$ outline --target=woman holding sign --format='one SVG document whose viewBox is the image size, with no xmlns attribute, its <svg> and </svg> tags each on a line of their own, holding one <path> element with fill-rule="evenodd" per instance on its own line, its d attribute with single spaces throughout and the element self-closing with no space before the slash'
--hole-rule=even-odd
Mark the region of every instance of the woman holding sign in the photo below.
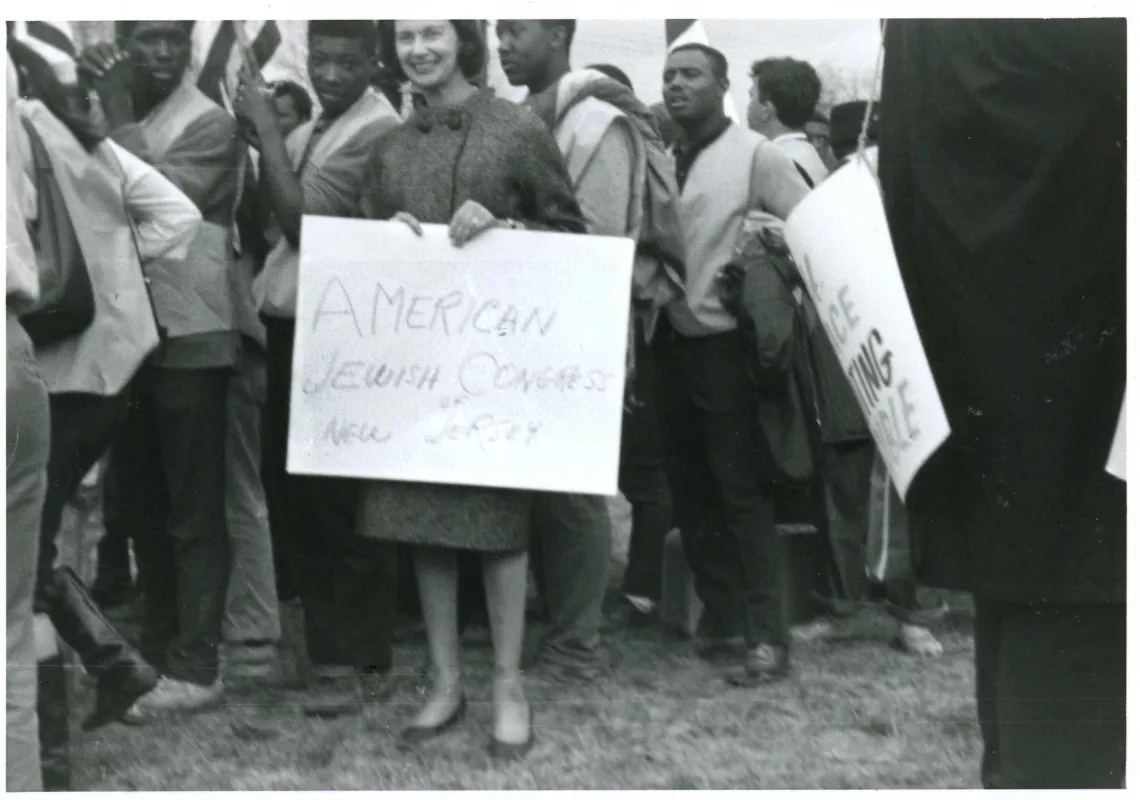
<svg viewBox="0 0 1140 800">
<path fill-rule="evenodd" d="M 383 33 L 393 39 L 400 70 L 426 101 L 410 119 L 378 141 L 364 185 L 363 214 L 370 219 L 400 220 L 422 236 L 421 223 L 448 224 L 452 245 L 459 247 L 494 227 L 583 233 L 584 223 L 556 144 L 540 121 L 517 106 L 478 89 L 473 83 L 485 64 L 485 48 L 478 22 L 467 20 L 394 21 Z M 415 720 L 400 735 L 409 744 L 429 739 L 458 722 L 467 706 L 462 688 L 457 613 L 457 550 L 481 552 L 495 655 L 494 714 L 491 754 L 498 757 L 522 756 L 533 743 L 530 711 L 523 693 L 520 671 L 527 583 L 526 549 L 530 500 L 525 492 L 428 484 L 373 482 L 365 494 L 361 518 L 366 535 L 413 545 L 416 572 L 434 672 L 431 696 Z"/>
</svg>

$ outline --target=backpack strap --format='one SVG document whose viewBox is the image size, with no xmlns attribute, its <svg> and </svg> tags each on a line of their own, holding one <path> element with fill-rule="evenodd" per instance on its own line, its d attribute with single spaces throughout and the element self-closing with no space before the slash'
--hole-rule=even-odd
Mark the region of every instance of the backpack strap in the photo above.
<svg viewBox="0 0 1140 800">
<path fill-rule="evenodd" d="M 795 167 L 806 183 L 809 189 L 814 189 L 815 185 L 814 181 L 811 178 L 808 173 L 798 162 L 793 160 Z"/>
</svg>

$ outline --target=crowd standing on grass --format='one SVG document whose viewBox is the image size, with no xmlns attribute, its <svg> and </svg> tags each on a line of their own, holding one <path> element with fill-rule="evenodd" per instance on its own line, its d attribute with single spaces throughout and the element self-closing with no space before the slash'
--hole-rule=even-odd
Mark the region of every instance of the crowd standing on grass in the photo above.
<svg viewBox="0 0 1140 800">
<path fill-rule="evenodd" d="M 478 20 L 310 21 L 307 88 L 288 82 L 266 85 L 248 58 L 232 96 L 218 103 L 188 79 L 193 21 L 117 22 L 115 41 L 83 49 L 9 22 L 7 73 L 7 635 L 7 789 L 71 789 L 63 640 L 95 680 L 95 704 L 83 727 L 166 724 L 224 703 L 225 682 L 275 676 L 283 606 L 300 606 L 312 679 L 296 701 L 308 716 L 350 715 L 393 694 L 393 633 L 400 615 L 420 611 L 427 631 L 428 693 L 396 735 L 412 748 L 453 728 L 467 711 L 460 633 L 484 598 L 494 649 L 490 754 L 524 759 L 541 728 L 525 695 L 525 672 L 584 686 L 611 670 L 601 630 L 614 532 L 605 497 L 289 474 L 286 461 L 302 215 L 445 224 L 457 249 L 495 228 L 625 237 L 636 242 L 618 487 L 632 506 L 632 532 L 621 592 L 625 625 L 663 624 L 668 541 L 677 533 L 702 611 L 694 645 L 734 692 L 781 684 L 794 672 L 796 643 L 827 638 L 841 618 L 879 598 L 899 623 L 893 645 L 916 656 L 942 653 L 933 628 L 944 608 L 919 602 L 919 583 L 975 595 L 977 696 L 986 788 L 1120 787 L 1124 782 L 1124 485 L 1103 470 L 1125 389 L 1124 21 L 888 21 L 881 97 L 821 109 L 819 74 L 805 61 L 769 57 L 752 64 L 746 126 L 724 113 L 733 65 L 706 44 L 677 45 L 663 61 L 661 101 L 647 106 L 618 65 L 573 66 L 574 20 L 496 20 L 494 53 Z M 788 214 L 858 150 L 876 166 L 904 284 L 954 432 L 917 478 L 904 510 L 781 235 Z M 93 587 L 55 560 L 63 509 L 93 469 L 101 475 L 105 528 Z M 812 612 L 792 620 L 781 587 L 794 580 L 780 551 L 786 497 L 808 498 L 798 520 L 813 525 Z M 868 531 L 885 514 L 897 564 L 881 586 L 868 580 Z M 794 285 L 787 320 L 741 289 L 744 279 L 782 276 Z M 509 83 L 528 89 L 517 106 L 484 87 L 487 62 L 496 56 Z M 136 597 L 141 634 L 137 649 L 106 617 Z M 530 575 L 544 623 L 537 648 L 523 655 Z"/>
</svg>

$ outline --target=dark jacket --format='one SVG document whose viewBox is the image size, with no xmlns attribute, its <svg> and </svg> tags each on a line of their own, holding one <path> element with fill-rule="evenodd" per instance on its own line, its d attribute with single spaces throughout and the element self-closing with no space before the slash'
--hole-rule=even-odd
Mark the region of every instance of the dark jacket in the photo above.
<svg viewBox="0 0 1140 800">
<path fill-rule="evenodd" d="M 1125 387 L 1125 148 L 1126 48 L 1124 20 L 892 20 L 887 23 L 881 126 L 880 175 L 891 233 L 913 313 L 952 428 L 951 438 L 916 478 L 908 502 L 920 579 L 934 585 L 969 590 L 992 600 L 1016 602 L 1123 602 L 1126 588 L 1125 484 L 1105 474 L 1105 465 Z"/>
<path fill-rule="evenodd" d="M 744 233 L 737 247 L 737 263 L 727 269 L 719 287 L 723 304 L 737 316 L 740 328 L 752 341 L 751 377 L 756 390 L 760 425 L 782 477 L 796 482 L 811 477 L 819 467 L 821 446 L 870 440 L 870 433 L 831 344 L 810 301 L 801 302 L 795 291 L 803 298 L 803 284 L 786 248 L 758 233 Z"/>
</svg>

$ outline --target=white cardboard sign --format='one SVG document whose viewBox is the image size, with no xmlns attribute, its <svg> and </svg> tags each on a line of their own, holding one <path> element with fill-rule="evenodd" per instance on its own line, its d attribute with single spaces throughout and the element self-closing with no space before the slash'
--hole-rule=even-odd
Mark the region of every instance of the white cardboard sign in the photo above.
<svg viewBox="0 0 1140 800">
<path fill-rule="evenodd" d="M 628 239 L 493 229 L 458 250 L 449 243 L 446 226 L 425 225 L 422 239 L 401 223 L 305 216 L 303 223 L 287 468 L 294 473 L 599 494 L 615 494 L 623 403 L 629 299 L 634 243 Z"/>
<path fill-rule="evenodd" d="M 800 203 L 786 221 L 785 237 L 831 342 L 841 362 L 899 494 L 904 498 L 913 478 L 921 466 L 949 436 L 950 428 L 902 284 L 877 183 L 869 167 L 857 158 L 838 171 Z"/>
</svg>

